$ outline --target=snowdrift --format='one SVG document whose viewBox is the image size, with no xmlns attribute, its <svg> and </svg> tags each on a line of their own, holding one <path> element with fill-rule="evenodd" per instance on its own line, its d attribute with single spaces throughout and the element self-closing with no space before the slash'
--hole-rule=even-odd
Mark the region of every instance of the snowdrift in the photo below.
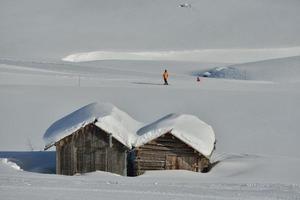
<svg viewBox="0 0 300 200">
<path fill-rule="evenodd" d="M 147 61 L 151 60 L 162 61 L 176 61 L 209 62 L 232 63 L 250 62 L 262 60 L 280 58 L 300 55 L 300 47 L 292 47 L 288 48 L 250 49 L 245 48 L 237 49 L 204 49 L 188 50 L 152 51 L 122 51 L 100 51 L 84 52 L 72 54 L 62 58 L 63 61 L 74 62 L 82 62 L 102 60 L 142 60 Z"/>
<path fill-rule="evenodd" d="M 214 149 L 215 137 L 212 127 L 208 125 L 195 116 L 183 114 L 170 114 L 148 125 L 146 125 L 133 119 L 126 113 L 117 108 L 111 104 L 107 103 L 91 103 L 70 114 L 55 122 L 48 128 L 43 137 L 46 144 L 46 149 L 54 145 L 54 143 L 71 134 L 81 128 L 91 123 L 93 123 L 100 128 L 105 131 L 112 134 L 113 137 L 129 148 L 138 147 L 166 133 L 171 131 L 172 134 L 194 148 L 205 156 L 209 157 Z"/>
<path fill-rule="evenodd" d="M 268 81 L 277 82 L 300 82 L 300 67 L 299 69 L 300 61 L 300 56 L 294 56 L 296 57 L 281 58 L 248 63 L 238 64 L 233 65 L 226 67 L 218 67 L 198 73 L 193 73 L 202 77 L 219 78 L 229 79 L 252 80 Z"/>
<path fill-rule="evenodd" d="M 0 160 L 2 159 L 6 163 L 11 164 L 10 166 L 16 169 L 21 169 L 25 171 L 31 172 L 40 173 L 54 174 L 56 171 L 56 152 L 52 151 L 24 151 L 16 152 L 0 151 Z"/>
<path fill-rule="evenodd" d="M 23 170 L 19 167 L 21 166 L 19 166 L 15 163 L 6 158 L 2 158 L 4 159 L 0 159 L 0 160 L 2 163 L 2 164 L 7 166 L 13 169 L 18 170 Z"/>
</svg>

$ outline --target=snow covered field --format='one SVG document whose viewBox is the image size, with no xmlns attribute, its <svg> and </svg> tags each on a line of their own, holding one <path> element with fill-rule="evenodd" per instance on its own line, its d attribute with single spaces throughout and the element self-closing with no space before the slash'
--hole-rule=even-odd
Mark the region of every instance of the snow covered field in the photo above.
<svg viewBox="0 0 300 200">
<path fill-rule="evenodd" d="M 243 1 L 233 0 L 220 1 L 190 0 L 191 8 L 181 8 L 180 4 L 185 2 L 168 0 L 162 1 L 117 0 L 107 1 L 46 1 L 32 0 L 24 2 L 18 1 L 0 0 L 0 199 L 190 199 L 300 199 L 300 153 L 299 149 L 300 89 L 300 17 L 299 13 L 300 5 L 299 0 L 247 0 Z M 212 126 L 215 132 L 217 141 L 213 161 L 221 161 L 209 173 L 203 174 L 184 171 L 167 171 L 149 172 L 139 177 L 124 177 L 102 172 L 97 172 L 70 177 L 38 173 L 43 172 L 52 173 L 55 167 L 54 152 L 38 152 L 44 148 L 43 134 L 52 123 L 79 108 L 93 102 L 110 102 L 137 119 L 149 123 L 170 113 L 183 113 L 195 115 Z M 203 78 L 197 83 L 195 75 L 208 71 L 214 71 L 219 78 L 228 69 L 243 75 L 235 80 L 230 70 L 222 79 Z M 169 86 L 162 85 L 161 73 L 167 68 L 170 75 Z"/>
</svg>

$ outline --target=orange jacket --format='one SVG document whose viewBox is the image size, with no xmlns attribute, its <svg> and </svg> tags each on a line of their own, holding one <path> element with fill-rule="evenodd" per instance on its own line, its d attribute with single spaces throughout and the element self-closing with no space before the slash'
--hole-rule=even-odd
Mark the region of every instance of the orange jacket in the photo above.
<svg viewBox="0 0 300 200">
<path fill-rule="evenodd" d="M 163 78 L 166 79 L 168 79 L 168 72 L 164 72 L 163 74 Z"/>
</svg>

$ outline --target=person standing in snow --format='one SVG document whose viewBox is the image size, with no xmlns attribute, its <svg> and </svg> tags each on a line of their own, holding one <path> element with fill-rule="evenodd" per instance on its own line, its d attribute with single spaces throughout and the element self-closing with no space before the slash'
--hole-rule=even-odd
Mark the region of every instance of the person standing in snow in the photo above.
<svg viewBox="0 0 300 200">
<path fill-rule="evenodd" d="M 168 74 L 167 70 L 165 70 L 163 74 L 164 84 L 164 85 L 168 85 L 168 81 L 167 80 L 169 75 Z"/>
</svg>

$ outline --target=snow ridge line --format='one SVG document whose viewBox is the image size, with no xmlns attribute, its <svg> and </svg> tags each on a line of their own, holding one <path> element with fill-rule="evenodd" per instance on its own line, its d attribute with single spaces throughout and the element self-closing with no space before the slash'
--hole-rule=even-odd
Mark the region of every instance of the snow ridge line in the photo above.
<svg viewBox="0 0 300 200">
<path fill-rule="evenodd" d="M 62 58 L 63 61 L 74 62 L 80 62 L 102 60 L 145 60 L 186 61 L 218 62 L 225 63 L 231 63 L 252 62 L 256 61 L 263 60 L 296 56 L 300 55 L 300 47 L 289 47 L 287 48 L 267 48 L 245 49 L 240 48 L 232 49 L 207 49 L 185 50 L 156 51 L 98 51 L 84 52 L 72 54 Z"/>
</svg>

